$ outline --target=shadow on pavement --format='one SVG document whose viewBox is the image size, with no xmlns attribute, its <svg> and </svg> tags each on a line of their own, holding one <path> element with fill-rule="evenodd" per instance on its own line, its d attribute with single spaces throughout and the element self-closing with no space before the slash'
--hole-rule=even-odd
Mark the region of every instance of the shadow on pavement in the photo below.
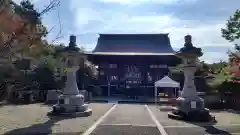
<svg viewBox="0 0 240 135">
<path fill-rule="evenodd" d="M 208 126 L 204 127 L 206 132 L 210 134 L 214 134 L 221 135 L 219 134 L 224 135 L 232 135 L 232 134 L 228 132 L 217 128 L 212 125 L 213 126 Z"/>
<path fill-rule="evenodd" d="M 212 121 L 214 122 L 208 122 L 206 126 L 204 123 L 203 123 L 188 122 L 188 123 L 201 127 L 205 129 L 205 132 L 209 133 L 207 134 L 220 135 L 233 135 L 227 131 L 219 129 L 213 125 L 217 124 L 217 121 Z"/>
<path fill-rule="evenodd" d="M 76 118 L 77 117 L 67 116 L 48 116 L 50 119 L 47 121 L 46 122 L 33 125 L 32 125 L 28 127 L 23 128 L 15 129 L 4 134 L 5 135 L 41 135 L 52 134 L 52 126 L 59 121 L 63 120 Z M 75 134 L 82 134 L 80 133 L 58 133 L 61 134 L 66 134 L 70 135 Z"/>
<path fill-rule="evenodd" d="M 220 112 L 226 112 L 235 114 L 239 114 L 240 116 L 240 109 L 210 109 L 212 113 L 213 112 L 217 113 Z"/>
</svg>

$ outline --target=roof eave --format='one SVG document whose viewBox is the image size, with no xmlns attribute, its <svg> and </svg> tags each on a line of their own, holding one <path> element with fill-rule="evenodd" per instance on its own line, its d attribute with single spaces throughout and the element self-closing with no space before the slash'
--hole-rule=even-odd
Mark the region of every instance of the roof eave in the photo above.
<svg viewBox="0 0 240 135">
<path fill-rule="evenodd" d="M 99 36 L 106 35 L 169 35 L 169 33 L 143 33 L 145 34 L 137 33 L 98 33 Z"/>
<path fill-rule="evenodd" d="M 128 56 L 138 56 L 142 55 L 142 56 L 146 55 L 155 56 L 162 56 L 175 55 L 174 51 L 173 53 L 136 53 L 132 52 L 134 53 L 129 53 L 115 52 L 90 52 L 92 53 L 87 53 L 85 54 L 92 55 L 118 55 L 125 56 L 123 55 Z"/>
</svg>

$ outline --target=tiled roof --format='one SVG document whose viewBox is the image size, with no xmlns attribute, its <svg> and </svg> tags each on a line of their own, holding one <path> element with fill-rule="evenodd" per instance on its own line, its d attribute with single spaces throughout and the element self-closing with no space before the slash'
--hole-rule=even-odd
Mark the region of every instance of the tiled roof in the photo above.
<svg viewBox="0 0 240 135">
<path fill-rule="evenodd" d="M 98 39 L 97 45 L 96 46 L 92 53 L 95 54 L 115 54 L 113 53 L 120 55 L 154 55 L 169 54 L 173 54 L 174 52 L 170 44 L 170 40 L 168 36 L 168 34 L 100 34 L 100 36 Z"/>
<path fill-rule="evenodd" d="M 139 52 L 141 53 L 131 52 L 94 52 L 92 53 L 91 51 L 90 53 L 86 53 L 84 54 L 89 54 L 89 55 L 93 54 L 102 55 L 162 55 L 160 56 L 167 55 L 176 55 L 173 53 L 144 53 L 146 52 L 143 53 Z"/>
</svg>

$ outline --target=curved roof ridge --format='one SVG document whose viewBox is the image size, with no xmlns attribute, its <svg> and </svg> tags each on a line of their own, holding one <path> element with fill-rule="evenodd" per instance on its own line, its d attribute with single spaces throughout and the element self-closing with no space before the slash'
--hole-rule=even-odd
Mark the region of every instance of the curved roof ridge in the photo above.
<svg viewBox="0 0 240 135">
<path fill-rule="evenodd" d="M 169 33 L 97 33 L 100 35 L 169 35 Z"/>
<path fill-rule="evenodd" d="M 172 46 L 171 48 L 170 40 L 168 36 L 168 34 L 161 33 L 157 34 L 156 33 L 154 34 L 99 34 L 100 36 L 98 39 L 97 44 L 93 52 L 111 52 L 134 53 L 172 53 L 174 52 Z"/>
</svg>

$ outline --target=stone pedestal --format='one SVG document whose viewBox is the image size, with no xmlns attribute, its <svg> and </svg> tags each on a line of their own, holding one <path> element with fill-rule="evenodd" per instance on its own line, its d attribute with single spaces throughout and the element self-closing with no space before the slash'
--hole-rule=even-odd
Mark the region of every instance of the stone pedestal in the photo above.
<svg viewBox="0 0 240 135">
<path fill-rule="evenodd" d="M 181 95 L 177 100 L 178 104 L 178 108 L 184 112 L 187 113 L 194 110 L 204 109 L 204 103 L 203 99 L 200 98 L 197 94 L 197 92 L 194 81 L 194 75 L 196 71 L 196 67 L 194 66 L 185 66 L 184 69 L 184 74 L 185 78 L 184 85 Z"/>
<path fill-rule="evenodd" d="M 56 104 L 58 101 L 58 99 L 60 95 L 61 94 L 59 90 L 48 90 L 46 99 L 45 103 L 50 104 Z"/>
<path fill-rule="evenodd" d="M 54 105 L 53 108 L 52 114 L 61 115 L 67 115 L 82 116 L 86 116 L 91 115 L 92 111 L 92 110 L 88 108 L 88 105 L 84 103 L 84 96 L 81 94 L 79 92 L 76 81 L 76 73 L 78 69 L 77 65 L 76 67 L 68 68 L 66 85 L 64 89 L 63 94 L 59 96 L 58 100 L 58 104 Z"/>
<path fill-rule="evenodd" d="M 171 118 L 197 121 L 210 121 L 213 119 L 210 114 L 208 109 L 205 108 L 204 104 L 204 100 L 198 96 L 196 88 L 194 82 L 194 75 L 197 68 L 195 67 L 197 66 L 190 65 L 192 66 L 187 65 L 183 67 L 184 73 L 185 78 L 184 85 L 183 89 L 181 93 L 181 96 L 177 98 L 177 107 L 174 107 L 173 109 L 174 111 L 173 112 L 168 114 L 169 118 Z"/>
</svg>

